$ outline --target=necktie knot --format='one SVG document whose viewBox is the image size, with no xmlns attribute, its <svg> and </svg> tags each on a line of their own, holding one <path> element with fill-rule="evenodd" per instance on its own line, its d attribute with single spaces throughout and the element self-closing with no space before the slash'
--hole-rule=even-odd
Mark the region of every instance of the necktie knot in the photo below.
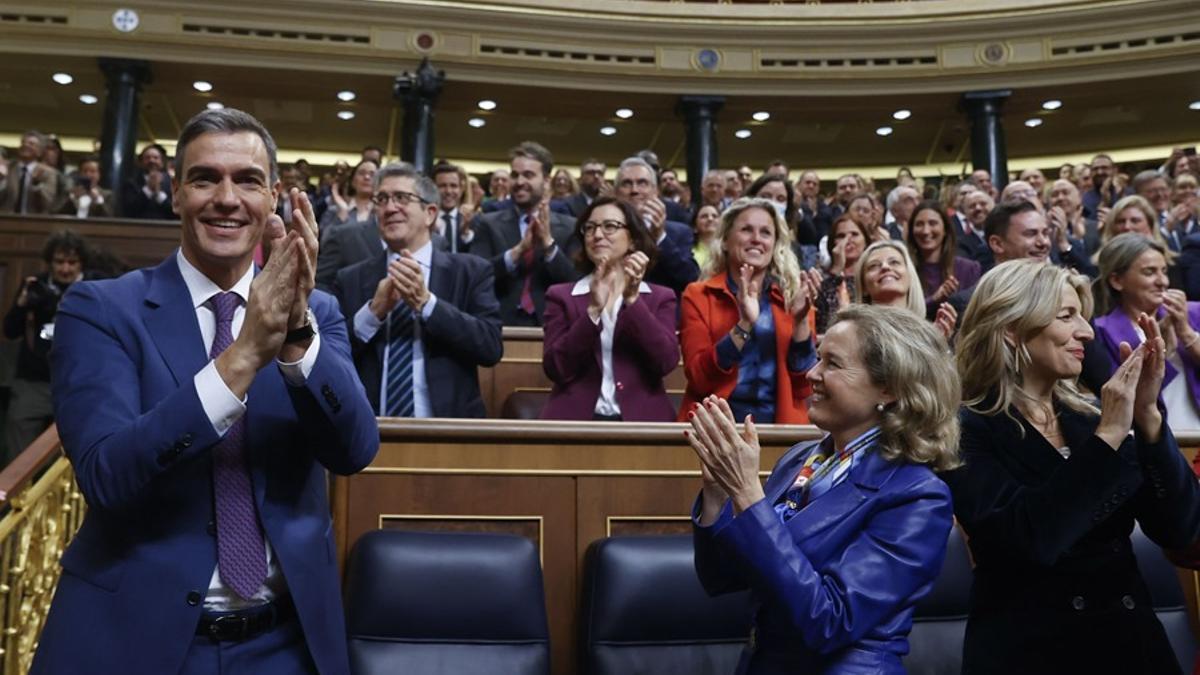
<svg viewBox="0 0 1200 675">
<path fill-rule="evenodd" d="M 235 310 L 240 305 L 241 299 L 237 293 L 231 292 L 222 292 L 213 295 L 210 299 L 218 323 L 228 323 L 232 322 Z"/>
</svg>

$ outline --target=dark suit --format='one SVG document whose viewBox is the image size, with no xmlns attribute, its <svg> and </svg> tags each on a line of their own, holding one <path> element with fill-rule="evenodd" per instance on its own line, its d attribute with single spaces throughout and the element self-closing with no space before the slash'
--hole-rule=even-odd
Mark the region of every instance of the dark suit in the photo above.
<svg viewBox="0 0 1200 675">
<path fill-rule="evenodd" d="M 1160 442 L 1150 443 L 1139 433 L 1125 439 L 1116 452 L 1094 433 L 1099 419 L 1058 405 L 1056 409 L 1069 456 L 1066 460 L 1017 410 L 988 416 L 963 410 L 961 444 L 965 466 L 943 475 L 953 494 L 955 515 L 966 533 L 975 564 L 970 613 L 964 647 L 964 673 L 1179 673 L 1178 665 L 1155 611 L 1131 549 L 1130 535 L 1135 518 L 1149 538 L 1167 549 L 1188 546 L 1200 536 L 1200 489 L 1165 422 Z"/>
<path fill-rule="evenodd" d="M 815 240 L 802 242 L 806 244 L 816 244 L 822 238 L 828 236 L 832 224 L 833 214 L 831 207 L 822 200 L 817 199 L 817 208 L 815 212 L 806 205 L 802 204 L 798 214 L 798 220 L 803 219 L 805 227 L 797 229 L 812 229 L 815 233 Z"/>
<path fill-rule="evenodd" d="M 99 204 L 94 200 L 89 204 L 86 215 L 87 218 L 114 217 L 114 198 L 111 190 L 100 188 L 99 192 L 103 201 Z M 79 206 L 78 207 L 79 198 L 72 193 L 68 193 L 66 200 L 58 210 L 59 214 L 65 215 L 78 216 Z"/>
<path fill-rule="evenodd" d="M 481 206 L 481 212 L 485 214 L 509 210 L 516 210 L 517 208 L 511 198 L 506 198 L 502 200 L 487 200 Z M 549 207 L 551 212 L 570 217 L 576 215 L 571 212 L 568 200 L 558 199 L 550 199 Z"/>
<path fill-rule="evenodd" d="M 774 509 L 820 442 L 805 442 L 792 447 L 777 463 L 764 487 L 765 497 L 735 517 L 728 500 L 716 521 L 707 527 L 698 525 L 699 498 L 693 510 L 695 565 L 699 579 L 710 596 L 749 588 L 756 603 L 755 634 L 738 667 L 739 675 L 818 673 L 844 675 L 903 675 L 902 657 L 906 652 L 915 604 L 931 590 L 942 564 L 953 514 L 948 488 L 928 467 L 899 460 L 888 461 L 872 448 L 851 468 L 844 479 L 784 521 Z"/>
<path fill-rule="evenodd" d="M 640 292 L 638 301 L 621 309 L 613 332 L 612 367 L 616 391 L 614 395 L 624 421 L 650 421 L 673 422 L 676 414 L 662 382 L 679 364 L 679 344 L 675 333 L 677 306 L 675 294 L 669 288 L 647 284 L 646 292 Z M 592 420 L 603 377 L 601 337 L 602 325 L 594 323 L 586 311 L 591 297 L 587 293 L 573 295 L 574 283 L 563 283 L 550 288 L 547 294 L 543 368 L 555 385 L 542 413 L 542 419 Z"/>
<path fill-rule="evenodd" d="M 515 208 L 507 208 L 496 212 L 483 215 L 474 221 L 470 253 L 491 261 L 494 271 L 496 296 L 500 303 L 500 312 L 504 325 L 540 325 L 543 316 L 545 291 L 553 284 L 574 281 L 577 277 L 571 258 L 576 245 L 573 235 L 575 221 L 569 217 L 551 212 L 551 236 L 559 248 L 551 260 L 547 260 L 539 243 L 535 249 L 531 266 L 527 270 L 521 260 L 516 260 L 516 270 L 510 274 L 504 259 L 506 252 L 516 246 L 522 238 L 519 222 L 519 214 Z M 526 277 L 532 275 L 530 290 L 536 314 L 531 316 L 520 310 L 519 304 Z"/>
<path fill-rule="evenodd" d="M 63 571 L 33 665 L 32 673 L 175 673 L 181 670 L 199 624 L 204 596 L 217 563 L 212 455 L 220 438 L 202 405 L 193 378 L 209 361 L 189 292 L 174 254 L 157 267 L 134 271 L 117 279 L 73 284 L 60 306 L 51 358 L 55 413 L 62 442 L 88 506 L 82 526 L 60 561 Z M 349 475 L 371 463 L 379 444 L 378 427 L 351 361 L 345 325 L 334 299 L 318 290 L 308 300 L 319 327 L 320 347 L 303 387 L 288 385 L 276 364 L 269 364 L 257 373 L 246 395 L 245 452 L 257 514 L 291 593 L 312 660 L 323 674 L 348 673 L 349 665 L 325 472 Z"/>
<path fill-rule="evenodd" d="M 994 254 L 987 242 L 976 235 L 966 233 L 962 219 L 955 217 L 954 224 L 956 237 L 957 255 L 975 261 L 980 264 L 982 272 L 986 273 L 995 263 Z"/>
<path fill-rule="evenodd" d="M 588 198 L 582 191 L 573 195 L 565 201 L 570 214 L 577 219 L 587 208 L 591 204 Z"/>
<path fill-rule="evenodd" d="M 351 222 L 332 226 L 322 232 L 316 270 L 316 286 L 322 290 L 331 291 L 337 272 L 376 255 L 384 248 L 375 215 L 373 213 L 367 221 L 360 223 Z"/>
<path fill-rule="evenodd" d="M 690 224 L 692 219 L 692 213 L 677 202 L 673 200 L 662 198 L 664 205 L 666 214 L 666 218 L 670 221 L 674 221 L 686 224 Z"/>
<path fill-rule="evenodd" d="M 469 244 L 462 240 L 461 235 L 463 216 L 461 211 L 456 211 L 452 214 L 439 210 L 434 227 L 435 235 L 441 237 L 445 240 L 448 252 L 457 253 L 464 253 L 469 252 Z M 438 228 L 442 228 L 440 234 L 436 233 Z M 450 215 L 448 224 L 446 215 Z"/>
<path fill-rule="evenodd" d="M 164 170 L 160 190 L 167 195 L 165 200 L 160 202 L 155 198 L 147 197 L 144 190 L 146 186 L 146 172 L 139 169 L 130 180 L 126 182 L 122 189 L 121 206 L 121 215 L 127 218 L 169 220 L 179 220 L 173 210 L 171 195 L 171 183 Z"/>
<path fill-rule="evenodd" d="M 486 417 L 478 380 L 478 367 L 496 365 L 503 353 L 499 306 L 494 294 L 492 269 L 488 263 L 474 256 L 441 252 L 435 249 L 432 253 L 428 289 L 438 299 L 429 319 L 421 323 L 424 366 L 432 417 Z M 334 291 L 349 327 L 355 363 L 373 409 L 378 411 L 387 331 L 382 326 L 366 344 L 354 334 L 354 315 L 373 298 L 378 284 L 386 273 L 388 253 L 384 250 L 374 257 L 337 272 Z"/>
<path fill-rule="evenodd" d="M 658 244 L 658 256 L 654 266 L 645 276 L 645 281 L 672 289 L 678 296 L 691 283 L 699 279 L 699 267 L 693 256 L 693 234 L 691 228 L 684 223 L 668 220 L 663 223 L 666 236 Z"/>
</svg>

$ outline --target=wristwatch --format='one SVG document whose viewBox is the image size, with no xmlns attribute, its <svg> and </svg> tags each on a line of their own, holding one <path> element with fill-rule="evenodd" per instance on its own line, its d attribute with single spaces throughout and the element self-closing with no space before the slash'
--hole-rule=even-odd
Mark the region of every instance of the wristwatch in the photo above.
<svg viewBox="0 0 1200 675">
<path fill-rule="evenodd" d="M 745 342 L 750 340 L 752 333 L 753 328 L 749 331 L 742 329 L 738 323 L 735 323 L 733 327 L 734 333 Z"/>
<path fill-rule="evenodd" d="M 284 344 L 294 344 L 304 342 L 312 338 L 315 334 L 315 318 L 310 307 L 306 312 L 306 317 L 305 324 L 297 328 L 288 331 L 285 337 Z"/>
</svg>

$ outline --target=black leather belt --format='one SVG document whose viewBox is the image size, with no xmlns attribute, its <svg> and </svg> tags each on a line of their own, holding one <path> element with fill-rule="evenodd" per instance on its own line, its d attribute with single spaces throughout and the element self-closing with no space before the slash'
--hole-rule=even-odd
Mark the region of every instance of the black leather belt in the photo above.
<svg viewBox="0 0 1200 675">
<path fill-rule="evenodd" d="M 203 612 L 196 630 L 197 635 L 206 636 L 216 641 L 243 641 L 264 633 L 289 620 L 295 616 L 295 608 L 291 598 L 287 597 L 261 606 L 226 612 Z"/>
</svg>

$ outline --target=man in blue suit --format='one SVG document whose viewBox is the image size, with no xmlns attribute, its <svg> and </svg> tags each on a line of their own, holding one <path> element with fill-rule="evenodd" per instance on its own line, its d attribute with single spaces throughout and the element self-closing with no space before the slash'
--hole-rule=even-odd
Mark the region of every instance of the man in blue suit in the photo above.
<svg viewBox="0 0 1200 675">
<path fill-rule="evenodd" d="M 345 324 L 332 297 L 313 289 L 318 234 L 310 203 L 297 189 L 291 196 L 299 207 L 289 232 L 274 213 L 278 183 L 274 140 L 255 118 L 239 110 L 204 111 L 187 123 L 178 142 L 172 202 L 182 224 L 182 247 L 159 265 L 112 280 L 74 283 L 60 307 L 51 357 L 53 394 L 60 435 L 89 508 L 81 528 L 61 559 L 63 571 L 33 664 L 33 673 L 348 673 L 349 667 L 326 485 L 326 470 L 348 475 L 368 465 L 378 449 L 378 427 L 351 362 Z M 253 262 L 255 248 L 266 239 L 273 254 L 257 275 Z"/>
<path fill-rule="evenodd" d="M 439 251 L 430 237 L 438 212 L 438 187 L 407 163 L 388 164 L 375 174 L 377 237 L 385 243 L 387 249 L 338 273 L 333 290 L 349 325 L 355 362 L 372 405 L 381 416 L 446 417 L 486 417 L 478 379 L 478 367 L 496 365 L 503 353 L 499 300 L 495 296 L 492 264 L 478 256 Z"/>
<path fill-rule="evenodd" d="M 622 161 L 618 169 L 616 183 L 616 194 L 618 198 L 631 204 L 642 215 L 644 223 L 659 249 L 656 264 L 645 276 L 645 281 L 669 287 L 681 294 L 684 288 L 699 277 L 699 267 L 692 254 L 693 235 L 690 227 L 684 223 L 668 220 L 665 206 L 659 195 L 656 174 L 652 166 L 641 157 L 631 157 Z"/>
</svg>

